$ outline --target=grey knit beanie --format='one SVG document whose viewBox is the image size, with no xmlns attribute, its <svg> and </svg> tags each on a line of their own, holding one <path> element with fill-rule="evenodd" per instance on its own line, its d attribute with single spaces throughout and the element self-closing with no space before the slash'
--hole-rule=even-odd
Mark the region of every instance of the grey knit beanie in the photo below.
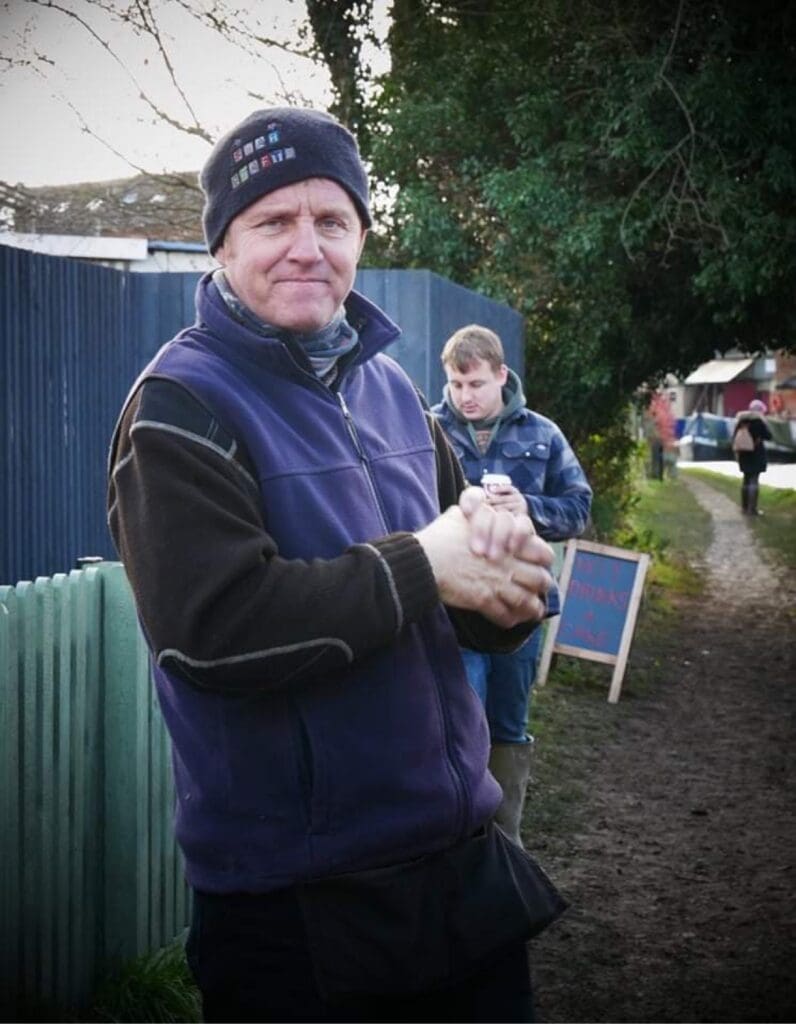
<svg viewBox="0 0 796 1024">
<path fill-rule="evenodd" d="M 315 110 L 283 107 L 256 111 L 218 141 L 200 174 L 200 183 L 205 196 L 203 226 L 208 249 L 211 254 L 221 245 L 227 227 L 237 214 L 264 195 L 282 187 L 314 177 L 332 179 L 347 191 L 354 203 L 364 227 L 371 226 L 367 178 L 354 137 L 345 127 L 328 114 Z"/>
</svg>

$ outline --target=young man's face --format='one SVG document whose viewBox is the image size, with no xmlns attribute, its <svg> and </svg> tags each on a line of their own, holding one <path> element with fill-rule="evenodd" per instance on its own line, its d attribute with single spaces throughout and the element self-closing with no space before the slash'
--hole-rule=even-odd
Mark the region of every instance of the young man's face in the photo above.
<svg viewBox="0 0 796 1024">
<path fill-rule="evenodd" d="M 450 398 L 458 411 L 468 420 L 476 421 L 495 418 L 503 408 L 502 389 L 507 379 L 507 368 L 504 363 L 495 371 L 486 360 L 478 359 L 468 365 L 466 371 L 461 371 L 449 365 L 444 366 L 448 382 Z"/>
<path fill-rule="evenodd" d="M 314 178 L 283 187 L 264 196 L 238 214 L 228 227 L 223 244 L 214 255 L 224 267 L 231 287 L 242 301 L 260 318 L 271 325 L 300 333 L 310 333 L 323 327 L 332 319 L 353 286 L 357 263 L 366 235 L 352 200 L 342 187 L 328 179 Z"/>
</svg>

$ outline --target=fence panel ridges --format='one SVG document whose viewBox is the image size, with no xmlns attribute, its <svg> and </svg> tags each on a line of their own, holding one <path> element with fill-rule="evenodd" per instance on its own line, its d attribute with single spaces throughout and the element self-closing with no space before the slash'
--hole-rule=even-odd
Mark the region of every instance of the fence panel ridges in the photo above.
<svg viewBox="0 0 796 1024">
<path fill-rule="evenodd" d="M 163 914 L 166 891 L 164 833 L 162 815 L 162 809 L 166 802 L 163 781 L 164 771 L 169 770 L 163 762 L 158 723 L 151 700 L 146 700 L 146 717 L 150 756 L 148 764 L 148 776 L 150 800 L 148 811 L 149 855 L 150 863 L 149 884 L 149 907 L 148 936 L 149 942 L 157 944 L 164 932 Z"/>
<path fill-rule="evenodd" d="M 22 821 L 20 735 L 21 724 L 20 697 L 23 687 L 23 673 L 20 661 L 19 602 L 15 588 L 3 585 L 0 589 L 0 668 L 2 672 L 3 690 L 0 702 L 0 758 L 0 810 L 4 824 L 0 837 L 0 1006 L 2 1002 L 2 991 L 15 992 L 19 986 L 21 971 L 20 925 L 21 921 L 21 849 Z"/>
<path fill-rule="evenodd" d="M 112 961 L 133 957 L 171 941 L 188 923 L 184 915 L 175 927 L 165 908 L 175 903 L 174 888 L 179 885 L 181 905 L 187 910 L 184 879 L 172 867 L 178 861 L 172 823 L 173 786 L 170 758 L 163 720 L 155 699 L 149 671 L 148 655 L 138 624 L 130 590 L 122 565 L 107 563 L 99 569 L 103 574 L 103 613 L 105 648 L 106 709 L 105 714 L 106 783 L 106 957 Z M 128 798 L 121 804 L 111 800 L 113 794 L 125 792 Z"/>
<path fill-rule="evenodd" d="M 34 863 L 37 867 L 38 910 L 40 923 L 39 989 L 51 999 L 55 993 L 54 981 L 56 956 L 54 927 L 58 910 L 54 879 L 56 856 L 56 834 L 57 782 L 54 771 L 55 723 L 55 705 L 58 681 L 55 677 L 55 598 L 53 580 L 45 578 L 35 580 L 33 590 L 37 607 L 39 656 L 37 660 L 40 719 L 36 753 L 37 768 L 38 850 Z"/>
<path fill-rule="evenodd" d="M 148 949 L 157 948 L 159 944 L 153 928 L 153 901 L 160 884 L 160 863 L 153 845 L 154 792 L 153 733 L 150 710 L 151 706 L 151 690 L 147 680 L 142 681 L 136 671 L 135 676 L 135 708 L 138 744 L 135 764 L 137 773 L 136 788 L 138 799 L 138 848 L 137 871 L 139 916 L 136 938 L 136 953 L 140 954 Z M 119 566 L 114 576 L 114 584 L 119 590 L 119 596 L 126 604 L 130 617 L 134 615 L 133 606 L 126 579 Z M 137 669 L 142 655 L 137 632 L 131 632 L 131 637 L 134 641 L 131 663 Z"/>
<path fill-rule="evenodd" d="M 72 627 L 73 587 L 68 576 L 60 574 L 53 578 L 53 586 L 58 597 L 55 647 L 56 671 L 58 680 L 57 701 L 58 706 L 54 758 L 59 791 L 56 813 L 56 833 L 58 837 L 58 853 L 56 863 L 56 881 L 58 917 L 55 926 L 55 941 L 57 953 L 54 987 L 60 999 L 67 1000 L 73 975 L 70 962 L 70 926 L 72 879 L 75 842 L 72 830 L 74 795 L 71 736 L 74 718 L 72 655 L 73 634 Z"/>
<path fill-rule="evenodd" d="M 0 1003 L 76 1007 L 89 997 L 102 970 L 168 943 L 186 927 L 189 902 L 172 828 L 173 787 L 168 738 L 151 683 L 147 654 L 124 571 L 120 564 L 105 564 L 0 588 L 0 669 L 4 686 L 0 698 L 0 808 L 5 826 L 0 832 Z"/>
<path fill-rule="evenodd" d="M 37 1004 L 68 1005 L 88 994 L 95 973 L 99 881 L 97 799 L 101 776 L 96 754 L 98 691 L 98 597 L 96 583 L 79 572 L 2 588 L 0 631 L 4 688 L 2 705 L 3 773 L 3 819 L 6 824 L 3 846 L 3 975 L 5 986 L 16 998 Z"/>
<path fill-rule="evenodd" d="M 17 585 L 17 594 L 19 599 L 22 648 L 20 683 L 21 729 L 21 786 L 20 799 L 22 814 L 21 831 L 22 848 L 21 865 L 21 882 L 23 926 L 21 938 L 22 970 L 21 988 L 26 995 L 39 992 L 38 977 L 40 938 L 37 883 L 36 873 L 39 832 L 37 825 L 36 791 L 37 785 L 37 757 L 40 697 L 37 666 L 39 656 L 37 632 L 37 605 L 33 582 L 25 581 Z"/>
<path fill-rule="evenodd" d="M 72 816 L 72 850 L 70 900 L 70 917 L 72 926 L 70 967 L 74 999 L 85 999 L 96 980 L 99 959 L 102 953 L 101 937 L 103 902 L 102 832 L 104 827 L 101 796 L 104 784 L 102 695 L 104 688 L 102 658 L 101 577 L 95 568 L 70 571 L 72 644 L 71 699 L 72 703 L 71 740 L 74 762 L 70 780 Z"/>
</svg>

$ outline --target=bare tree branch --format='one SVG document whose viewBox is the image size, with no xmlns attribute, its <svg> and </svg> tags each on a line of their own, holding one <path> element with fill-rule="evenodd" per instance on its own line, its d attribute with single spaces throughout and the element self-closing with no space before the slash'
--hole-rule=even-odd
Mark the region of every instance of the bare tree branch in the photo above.
<svg viewBox="0 0 796 1024">
<path fill-rule="evenodd" d="M 256 55 L 260 54 L 258 48 L 277 49 L 290 55 L 316 62 L 316 56 L 311 47 L 299 47 L 269 35 L 261 34 L 257 20 L 254 24 L 247 22 L 244 31 L 243 12 L 238 9 L 231 9 L 221 0 L 217 0 L 209 10 L 198 10 L 191 0 L 177 0 L 180 6 L 198 22 L 207 26 L 244 51 Z M 256 48 L 251 45 L 256 43 Z"/>
<path fill-rule="evenodd" d="M 80 123 L 82 131 L 93 138 L 114 155 L 125 162 L 134 170 L 144 174 L 151 174 L 145 168 L 138 164 L 127 155 L 123 153 L 115 147 L 105 138 L 98 133 L 88 124 L 80 111 L 70 99 L 62 94 L 58 96 L 69 108 L 73 112 Z"/>
<path fill-rule="evenodd" d="M 707 231 L 717 232 L 725 248 L 730 244 L 726 229 L 713 215 L 708 203 L 697 185 L 693 171 L 696 158 L 697 141 L 700 136 L 687 105 L 667 72 L 677 46 L 685 3 L 685 0 L 679 0 L 671 41 L 662 62 L 655 75 L 655 82 L 665 88 L 673 98 L 686 123 L 687 131 L 660 159 L 633 191 L 623 211 L 620 223 L 620 241 L 629 259 L 635 260 L 628 243 L 626 225 L 631 209 L 645 189 L 667 164 L 673 164 L 669 186 L 657 205 L 667 232 L 662 259 L 664 265 L 676 242 L 685 242 L 681 229 L 691 217 L 700 236 Z"/>
<path fill-rule="evenodd" d="M 194 125 L 199 126 L 199 121 L 193 108 L 178 80 L 171 59 L 162 39 L 154 12 L 148 0 L 136 0 L 136 4 L 147 32 L 153 39 L 175 89 L 192 117 Z"/>
<path fill-rule="evenodd" d="M 183 133 L 201 138 L 208 143 L 212 142 L 209 132 L 197 123 L 189 124 L 179 121 L 157 106 L 148 95 L 135 76 L 107 41 L 78 13 L 60 5 L 52 0 L 27 0 L 27 2 L 41 7 L 54 10 L 72 19 L 80 25 L 110 57 L 114 60 L 137 89 L 139 97 L 158 118 Z"/>
<path fill-rule="evenodd" d="M 685 0 L 679 0 L 678 9 L 676 14 L 675 21 L 672 32 L 672 37 L 669 48 L 662 64 L 659 74 L 663 76 L 673 56 L 677 44 L 684 6 Z"/>
<path fill-rule="evenodd" d="M 690 135 L 684 135 L 675 145 L 665 152 L 657 163 L 634 189 L 623 211 L 620 223 L 620 239 L 627 256 L 631 261 L 635 260 L 627 241 L 625 225 L 632 207 L 646 187 L 672 158 L 690 139 Z"/>
</svg>

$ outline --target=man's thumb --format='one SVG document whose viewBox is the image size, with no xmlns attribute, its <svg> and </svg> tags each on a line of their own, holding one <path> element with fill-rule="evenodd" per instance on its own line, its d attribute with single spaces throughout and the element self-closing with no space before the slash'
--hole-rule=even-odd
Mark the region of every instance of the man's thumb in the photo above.
<svg viewBox="0 0 796 1024">
<path fill-rule="evenodd" d="M 484 491 L 481 487 L 473 486 L 469 486 L 461 494 L 459 500 L 459 505 L 465 516 L 469 519 L 486 500 L 486 495 Z"/>
</svg>

